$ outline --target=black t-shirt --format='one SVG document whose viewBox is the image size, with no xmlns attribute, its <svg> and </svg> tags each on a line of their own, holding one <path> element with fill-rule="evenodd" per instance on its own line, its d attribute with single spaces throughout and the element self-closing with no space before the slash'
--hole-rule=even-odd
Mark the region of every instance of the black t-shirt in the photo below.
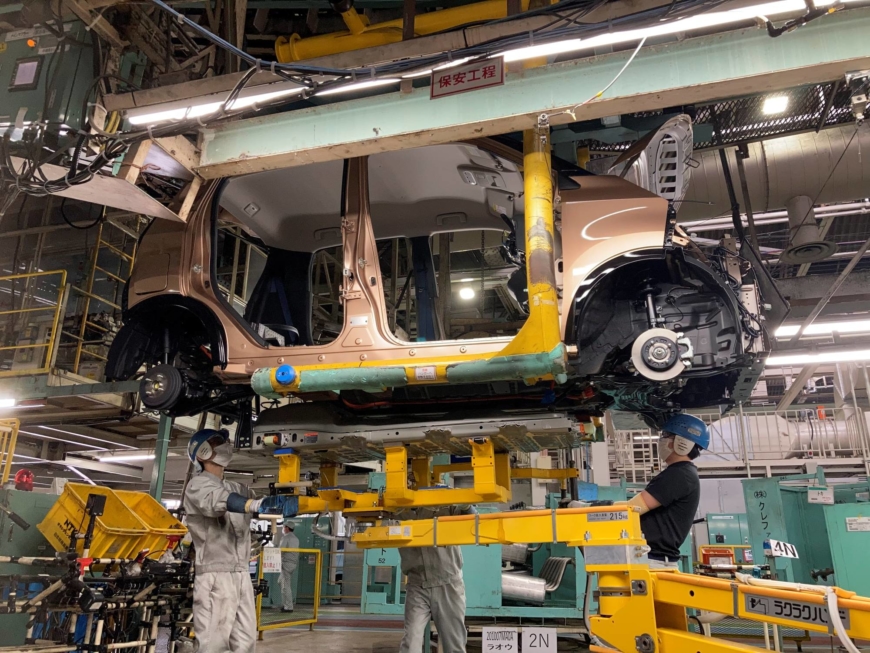
<svg viewBox="0 0 870 653">
<path fill-rule="evenodd" d="M 645 490 L 662 505 L 641 516 L 641 527 L 650 549 L 650 556 L 678 558 L 680 546 L 688 536 L 698 508 L 700 497 L 700 484 L 697 469 L 693 463 L 688 461 L 681 461 L 668 466 L 651 480 Z"/>
</svg>

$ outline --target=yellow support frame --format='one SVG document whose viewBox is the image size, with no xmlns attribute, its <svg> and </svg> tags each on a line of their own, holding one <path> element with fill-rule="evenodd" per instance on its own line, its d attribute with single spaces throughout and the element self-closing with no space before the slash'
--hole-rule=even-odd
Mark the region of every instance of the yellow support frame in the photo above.
<svg viewBox="0 0 870 653">
<path fill-rule="evenodd" d="M 0 469 L 2 469 L 2 477 L 0 477 L 0 485 L 4 486 L 9 480 L 20 424 L 19 419 L 0 419 Z"/>
<path fill-rule="evenodd" d="M 590 618 L 591 633 L 600 643 L 589 648 L 593 653 L 634 652 L 665 653 L 759 653 L 761 649 L 688 632 L 687 607 L 757 621 L 821 633 L 831 632 L 828 626 L 819 622 L 819 615 L 827 616 L 825 597 L 819 592 L 745 584 L 730 580 L 687 574 L 674 570 L 650 570 L 646 556 L 647 548 L 640 527 L 640 515 L 632 506 L 620 505 L 571 509 L 521 511 L 491 514 L 463 515 L 376 525 L 357 533 L 352 539 L 359 548 L 416 547 L 560 542 L 583 547 L 587 571 L 598 574 L 599 614 Z M 835 587 L 840 611 L 848 611 L 848 635 L 853 639 L 870 640 L 870 599 Z M 753 599 L 768 599 L 780 615 L 748 611 Z"/>
<path fill-rule="evenodd" d="M 288 548 L 281 551 L 291 551 L 315 556 L 315 562 L 313 612 L 313 617 L 309 619 L 283 621 L 270 624 L 262 625 L 260 621 L 262 609 L 262 595 L 257 595 L 256 606 L 257 628 L 259 635 L 258 639 L 262 640 L 262 633 L 265 631 L 309 624 L 311 631 L 318 620 L 321 590 L 322 557 L 323 553 L 318 549 Z M 261 551 L 258 558 L 258 579 L 263 580 L 263 562 L 264 552 Z"/>
</svg>

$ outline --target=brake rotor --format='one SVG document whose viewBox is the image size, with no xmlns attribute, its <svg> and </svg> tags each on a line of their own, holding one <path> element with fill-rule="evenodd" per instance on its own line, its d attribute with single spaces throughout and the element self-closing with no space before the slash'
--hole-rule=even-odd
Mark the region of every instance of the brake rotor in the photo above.
<svg viewBox="0 0 870 653">
<path fill-rule="evenodd" d="M 681 355 L 679 345 L 679 335 L 673 331 L 661 328 L 652 328 L 642 333 L 634 342 L 632 349 L 631 362 L 639 373 L 646 378 L 656 381 L 667 381 L 680 375 L 688 366 Z"/>
</svg>

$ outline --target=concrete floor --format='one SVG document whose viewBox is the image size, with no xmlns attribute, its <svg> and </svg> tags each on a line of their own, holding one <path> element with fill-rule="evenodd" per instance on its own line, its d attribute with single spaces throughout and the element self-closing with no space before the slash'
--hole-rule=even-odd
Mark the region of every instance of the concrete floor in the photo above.
<svg viewBox="0 0 870 653">
<path fill-rule="evenodd" d="M 402 631 L 330 630 L 288 630 L 284 631 L 267 631 L 262 642 L 257 643 L 256 653 L 285 653 L 289 651 L 315 651 L 322 653 L 333 651 L 344 653 L 394 653 L 398 650 L 402 635 Z"/>
</svg>

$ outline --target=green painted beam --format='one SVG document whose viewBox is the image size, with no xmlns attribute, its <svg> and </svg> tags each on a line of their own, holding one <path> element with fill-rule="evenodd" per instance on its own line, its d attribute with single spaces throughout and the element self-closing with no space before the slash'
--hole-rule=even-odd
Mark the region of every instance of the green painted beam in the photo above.
<svg viewBox="0 0 870 653">
<path fill-rule="evenodd" d="M 171 437 L 174 419 L 161 412 L 159 420 L 157 438 L 155 445 L 155 457 L 150 480 L 149 494 L 159 501 L 162 497 L 165 478 L 166 465 L 167 461 L 169 444 Z"/>
<path fill-rule="evenodd" d="M 203 130 L 200 172 L 207 179 L 498 134 L 531 128 L 541 113 L 552 113 L 552 124 L 572 122 L 572 118 L 562 112 L 592 97 L 612 80 L 628 58 L 629 51 L 508 73 L 505 85 L 430 101 L 428 88 L 418 88 L 407 94 L 397 92 L 232 122 Z M 847 71 L 870 67 L 870 9 L 861 8 L 826 16 L 796 31 L 773 40 L 759 27 L 645 47 L 603 99 L 588 104 L 576 112 L 577 121 L 737 96 L 838 79 Z"/>
</svg>

